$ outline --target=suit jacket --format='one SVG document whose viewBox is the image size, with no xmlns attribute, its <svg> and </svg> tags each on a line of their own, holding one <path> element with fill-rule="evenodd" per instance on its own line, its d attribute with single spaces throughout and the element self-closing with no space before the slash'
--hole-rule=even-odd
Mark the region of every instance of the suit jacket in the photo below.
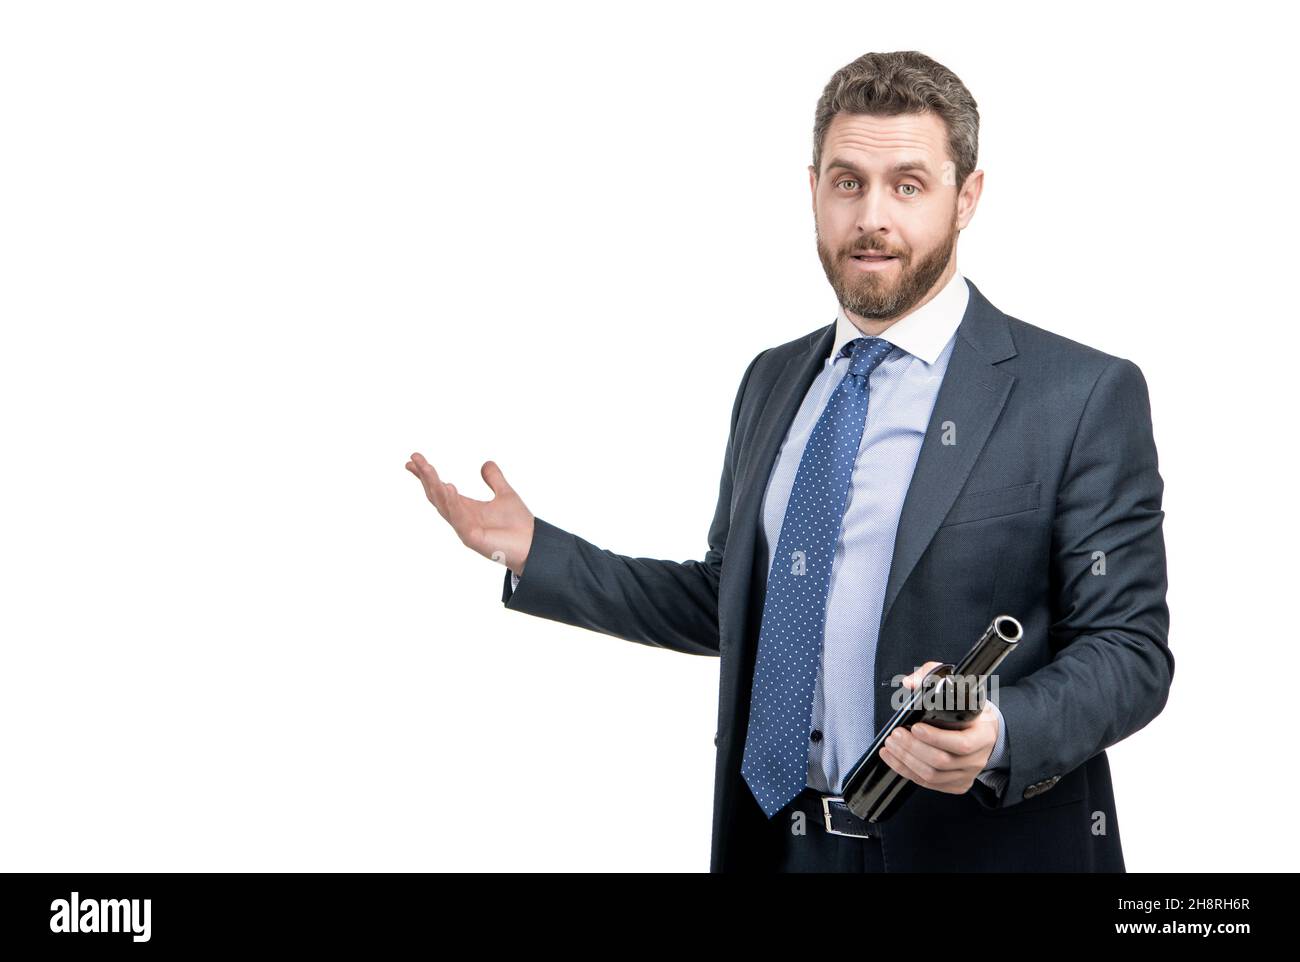
<svg viewBox="0 0 1300 962">
<path fill-rule="evenodd" d="M 971 294 L 901 512 L 885 597 L 876 655 L 874 720 L 878 729 L 893 713 L 891 680 L 931 660 L 956 663 L 996 614 L 1011 614 L 1024 625 L 1022 640 L 999 668 L 996 700 L 1005 721 L 1010 767 L 1001 797 L 979 781 L 964 795 L 920 788 L 880 829 L 887 871 L 1125 871 L 1106 748 L 1150 723 L 1166 703 L 1175 663 L 1168 644 L 1162 493 L 1145 379 L 1136 365 L 999 312 L 967 278 Z M 538 517 L 524 575 L 514 590 L 507 570 L 502 599 L 508 608 L 632 641 L 721 659 L 711 871 L 763 870 L 771 863 L 773 831 L 739 774 L 769 559 L 758 533 L 760 507 L 774 459 L 804 395 L 830 352 L 836 327 L 833 323 L 756 356 L 746 369 L 733 406 L 717 504 L 704 559 L 680 562 L 616 555 Z"/>
</svg>

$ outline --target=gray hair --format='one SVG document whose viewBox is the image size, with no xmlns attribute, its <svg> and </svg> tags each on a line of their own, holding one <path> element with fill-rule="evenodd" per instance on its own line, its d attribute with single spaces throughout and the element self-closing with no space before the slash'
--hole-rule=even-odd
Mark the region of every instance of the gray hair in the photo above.
<svg viewBox="0 0 1300 962">
<path fill-rule="evenodd" d="M 917 50 L 865 54 L 837 71 L 827 84 L 817 104 L 813 136 L 813 165 L 820 177 L 822 148 L 826 133 L 838 112 L 882 116 L 933 111 L 944 123 L 948 132 L 949 152 L 955 167 L 956 184 L 959 190 L 977 163 L 979 117 L 976 102 L 962 81 L 950 70 Z"/>
</svg>

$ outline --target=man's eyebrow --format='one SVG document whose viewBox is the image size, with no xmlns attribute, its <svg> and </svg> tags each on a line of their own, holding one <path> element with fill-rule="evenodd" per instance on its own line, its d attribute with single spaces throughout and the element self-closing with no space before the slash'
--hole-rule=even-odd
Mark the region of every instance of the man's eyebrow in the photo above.
<svg viewBox="0 0 1300 962">
<path fill-rule="evenodd" d="M 891 173 L 901 173 L 916 170 L 933 177 L 927 164 L 919 158 L 901 160 L 891 168 Z M 832 158 L 827 167 L 828 172 L 834 169 L 843 169 L 860 177 L 862 173 L 853 163 L 841 158 Z"/>
</svg>

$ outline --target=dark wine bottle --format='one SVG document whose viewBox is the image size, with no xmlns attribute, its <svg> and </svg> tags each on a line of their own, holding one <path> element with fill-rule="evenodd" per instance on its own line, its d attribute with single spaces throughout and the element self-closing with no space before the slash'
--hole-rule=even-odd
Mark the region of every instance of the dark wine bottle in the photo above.
<svg viewBox="0 0 1300 962">
<path fill-rule="evenodd" d="M 994 618 L 981 637 L 957 665 L 945 664 L 931 670 L 877 735 L 871 747 L 854 766 L 844 783 L 842 796 L 846 804 L 858 817 L 873 823 L 884 822 L 894 814 L 917 786 L 915 782 L 899 774 L 880 758 L 880 750 L 891 733 L 899 727 L 908 728 L 919 722 L 953 730 L 967 727 L 982 710 L 987 696 L 987 679 L 1021 639 L 1022 625 L 1010 615 L 1000 615 Z"/>
</svg>

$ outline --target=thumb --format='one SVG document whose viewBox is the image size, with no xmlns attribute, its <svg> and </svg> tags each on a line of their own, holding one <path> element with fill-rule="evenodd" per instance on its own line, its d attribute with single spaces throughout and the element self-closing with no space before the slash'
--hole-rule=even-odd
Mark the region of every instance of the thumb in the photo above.
<svg viewBox="0 0 1300 962">
<path fill-rule="evenodd" d="M 928 661 L 910 675 L 904 680 L 904 685 L 910 689 L 914 689 L 928 672 L 943 663 L 937 661 Z"/>
<path fill-rule="evenodd" d="M 499 496 L 513 492 L 512 488 L 508 483 L 498 465 L 493 461 L 486 461 L 481 468 L 481 477 L 495 495 Z"/>
</svg>

